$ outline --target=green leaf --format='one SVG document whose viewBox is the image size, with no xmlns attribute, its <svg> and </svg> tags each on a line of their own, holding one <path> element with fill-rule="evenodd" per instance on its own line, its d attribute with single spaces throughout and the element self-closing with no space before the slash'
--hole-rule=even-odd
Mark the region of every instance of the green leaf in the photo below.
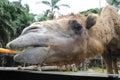
<svg viewBox="0 0 120 80">
<path fill-rule="evenodd" d="M 51 0 L 52 7 L 56 5 L 60 0 Z"/>
<path fill-rule="evenodd" d="M 70 8 L 70 6 L 66 4 L 62 4 L 58 6 L 62 6 Z"/>
<path fill-rule="evenodd" d="M 50 2 L 46 1 L 44 1 L 40 2 L 48 6 L 51 6 Z"/>
<path fill-rule="evenodd" d="M 57 10 L 61 9 L 56 5 L 55 7 L 54 5 L 54 9 L 59 9 Z"/>
</svg>

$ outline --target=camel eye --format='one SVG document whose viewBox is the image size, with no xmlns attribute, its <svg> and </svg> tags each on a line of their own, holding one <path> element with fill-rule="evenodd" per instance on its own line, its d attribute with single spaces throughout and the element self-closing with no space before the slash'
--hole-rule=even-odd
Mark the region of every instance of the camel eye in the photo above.
<svg viewBox="0 0 120 80">
<path fill-rule="evenodd" d="M 79 34 L 82 28 L 82 25 L 75 20 L 70 20 L 72 21 L 69 21 L 70 26 L 72 30 L 73 30 L 75 34 Z"/>
</svg>

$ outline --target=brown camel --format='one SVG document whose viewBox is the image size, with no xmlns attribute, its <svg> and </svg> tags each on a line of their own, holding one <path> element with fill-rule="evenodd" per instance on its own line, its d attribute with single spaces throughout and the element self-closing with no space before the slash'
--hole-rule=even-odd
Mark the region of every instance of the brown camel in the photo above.
<svg viewBox="0 0 120 80">
<path fill-rule="evenodd" d="M 17 48 L 21 48 L 23 47 L 24 49 L 21 54 L 18 54 L 14 56 L 14 60 L 18 62 L 30 63 L 35 64 L 40 64 L 44 63 L 52 65 L 53 64 L 58 64 L 56 65 L 63 64 L 67 64 L 80 63 L 80 61 L 91 58 L 97 55 L 102 55 L 108 49 L 119 49 L 120 47 L 120 19 L 119 15 L 114 7 L 107 5 L 102 11 L 99 17 L 92 18 L 95 16 L 93 15 L 89 15 L 86 19 L 84 16 L 80 15 L 74 15 L 74 14 L 62 17 L 57 19 L 39 22 L 36 22 L 27 27 L 22 31 L 21 35 L 7 44 L 7 47 L 14 49 Z M 107 58 L 110 56 L 107 56 L 107 57 L 103 55 L 105 61 L 107 65 L 107 69 L 108 73 L 113 73 L 113 71 L 111 71 L 111 67 L 108 66 L 108 62 Z M 92 19 L 96 19 L 95 21 Z"/>
</svg>

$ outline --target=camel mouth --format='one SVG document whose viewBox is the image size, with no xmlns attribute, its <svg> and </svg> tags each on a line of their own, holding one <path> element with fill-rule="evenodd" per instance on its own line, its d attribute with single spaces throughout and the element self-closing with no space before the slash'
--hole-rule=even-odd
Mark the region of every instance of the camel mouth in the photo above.
<svg viewBox="0 0 120 80">
<path fill-rule="evenodd" d="M 32 45 L 30 46 L 18 48 L 16 49 L 22 52 L 19 54 L 22 54 L 26 52 L 27 51 L 28 52 L 34 49 L 38 48 L 42 48 L 47 50 L 49 47 L 48 45 Z"/>
<path fill-rule="evenodd" d="M 21 47 L 21 50 L 24 50 L 30 48 L 28 49 L 32 48 L 30 49 L 35 48 L 39 48 L 37 47 L 45 48 L 50 47 L 48 45 L 44 44 L 40 45 L 34 45 L 23 47 Z M 18 49 L 19 49 L 19 48 L 18 47 Z"/>
<path fill-rule="evenodd" d="M 22 53 L 24 50 L 29 49 L 41 47 L 41 48 L 45 48 L 49 47 L 49 46 L 45 44 L 40 44 L 42 45 L 36 45 L 24 46 L 19 47 L 15 46 L 14 48 L 9 47 L 9 49 L 16 50 L 16 51 L 20 51 Z"/>
</svg>

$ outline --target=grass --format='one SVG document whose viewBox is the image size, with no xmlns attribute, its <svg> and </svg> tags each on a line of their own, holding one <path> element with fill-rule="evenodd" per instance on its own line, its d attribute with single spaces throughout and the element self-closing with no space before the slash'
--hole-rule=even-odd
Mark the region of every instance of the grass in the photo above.
<svg viewBox="0 0 120 80">
<path fill-rule="evenodd" d="M 92 69 L 94 72 L 99 73 L 106 73 L 106 69 L 104 67 L 104 69 L 97 67 L 91 67 L 93 68 L 89 68 Z M 120 73 L 120 70 L 117 71 Z"/>
<path fill-rule="evenodd" d="M 106 69 L 104 69 L 97 67 L 91 67 L 93 68 L 89 68 L 92 69 L 94 72 L 99 73 L 106 73 Z"/>
</svg>

